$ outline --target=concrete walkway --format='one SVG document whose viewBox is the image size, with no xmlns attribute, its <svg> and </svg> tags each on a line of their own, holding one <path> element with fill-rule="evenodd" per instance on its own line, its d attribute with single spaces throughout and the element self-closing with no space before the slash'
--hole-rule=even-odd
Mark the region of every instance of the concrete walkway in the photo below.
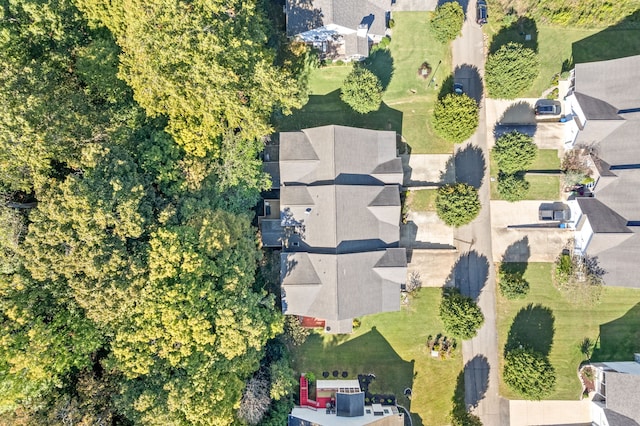
<svg viewBox="0 0 640 426">
<path fill-rule="evenodd" d="M 455 166 L 457 180 L 479 186 L 479 193 L 482 209 L 478 217 L 469 225 L 459 228 L 454 234 L 459 250 L 462 254 L 456 269 L 455 280 L 462 292 L 476 298 L 485 318 L 485 322 L 475 338 L 462 343 L 465 385 L 465 402 L 474 414 L 478 415 L 485 426 L 509 425 L 509 410 L 508 403 L 499 397 L 498 364 L 498 347 L 496 327 L 495 272 L 491 261 L 492 255 L 490 201 L 490 183 L 485 109 L 481 107 L 479 129 L 468 142 L 456 148 L 464 151 L 479 150 L 483 155 L 465 155 L 457 156 Z M 483 33 L 472 18 L 475 14 L 476 0 L 468 2 L 467 17 L 463 26 L 462 35 L 453 42 L 453 63 L 456 80 L 479 82 L 484 70 L 485 50 Z M 481 99 L 483 90 L 481 83 L 467 88 L 467 94 L 477 99 Z"/>
<path fill-rule="evenodd" d="M 585 399 L 580 401 L 534 401 L 512 400 L 509 402 L 511 414 L 510 426 L 551 425 L 591 425 L 590 400 Z"/>
</svg>

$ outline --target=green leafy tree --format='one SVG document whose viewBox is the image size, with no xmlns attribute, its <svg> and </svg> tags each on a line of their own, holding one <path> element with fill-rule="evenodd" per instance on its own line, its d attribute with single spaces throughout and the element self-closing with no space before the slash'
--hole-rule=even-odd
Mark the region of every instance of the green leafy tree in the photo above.
<svg viewBox="0 0 640 426">
<path fill-rule="evenodd" d="M 150 116 L 166 115 L 169 120 L 167 130 L 188 154 L 201 157 L 219 154 L 219 138 L 229 129 L 237 129 L 243 140 L 250 141 L 272 132 L 268 122 L 275 107 L 286 112 L 298 104 L 296 84 L 286 71 L 273 67 L 274 53 L 266 47 L 267 36 L 264 16 L 254 1 L 235 3 L 231 6 L 218 2 L 202 2 L 188 3 L 157 0 L 142 2 L 115 1 L 107 3 L 91 0 L 78 1 L 79 6 L 91 19 L 99 22 L 111 30 L 122 50 L 120 57 L 120 74 L 133 90 L 135 98 Z"/>
<path fill-rule="evenodd" d="M 535 351 L 525 348 L 518 348 L 506 353 L 503 374 L 503 378 L 506 384 L 514 391 L 526 399 L 535 400 L 539 400 L 551 394 L 555 387 L 556 380 L 555 371 L 553 367 L 545 356 Z"/>
<path fill-rule="evenodd" d="M 484 322 L 484 315 L 472 298 L 462 295 L 457 289 L 445 294 L 440 305 L 440 315 L 446 331 L 463 339 L 470 339 L 476 335 L 478 330 Z"/>
<path fill-rule="evenodd" d="M 270 398 L 273 400 L 279 400 L 286 397 L 292 393 L 296 382 L 294 378 L 295 374 L 289 365 L 289 361 L 285 358 L 282 358 L 274 362 L 269 366 L 270 380 Z"/>
<path fill-rule="evenodd" d="M 518 271 L 511 271 L 508 267 L 504 267 L 502 263 L 499 270 L 499 288 L 502 295 L 508 299 L 516 299 L 523 298 L 529 293 L 529 283 L 524 278 L 522 274 Z"/>
<path fill-rule="evenodd" d="M 489 96 L 493 98 L 512 99 L 516 98 L 529 88 L 539 73 L 539 60 L 536 52 L 529 48 L 524 47 L 521 43 L 509 42 L 499 48 L 496 52 L 489 55 L 486 62 L 485 69 L 485 82 Z"/>
<path fill-rule="evenodd" d="M 479 110 L 476 101 L 465 94 L 460 95 L 452 93 L 448 94 L 437 103 L 434 110 L 434 128 L 437 134 L 448 141 L 455 143 L 459 143 L 469 138 L 475 131 L 478 126 L 479 120 Z"/>
<path fill-rule="evenodd" d="M 382 86 L 378 77 L 369 70 L 356 65 L 344 81 L 341 90 L 341 97 L 342 101 L 349 105 L 354 111 L 363 114 L 378 110 L 382 101 Z"/>
<path fill-rule="evenodd" d="M 492 153 L 498 165 L 499 170 L 506 174 L 513 174 L 522 171 L 528 170 L 538 154 L 538 149 L 531 136 L 515 131 L 504 134 L 497 139 L 494 147 Z"/>
<path fill-rule="evenodd" d="M 513 202 L 522 200 L 526 198 L 530 185 L 528 181 L 524 177 L 524 173 L 507 174 L 503 173 L 499 173 L 497 183 L 497 191 L 502 199 L 508 201 Z"/>
<path fill-rule="evenodd" d="M 477 189 L 470 185 L 463 183 L 449 184 L 439 187 L 436 199 L 436 211 L 440 219 L 444 221 L 447 225 L 457 227 L 467 224 L 477 217 L 481 207 Z"/>
<path fill-rule="evenodd" d="M 431 30 L 435 39 L 443 43 L 445 43 L 455 39 L 460 34 L 464 20 L 464 12 L 461 5 L 458 2 L 452 1 L 443 4 L 437 7 L 431 19 Z"/>
</svg>

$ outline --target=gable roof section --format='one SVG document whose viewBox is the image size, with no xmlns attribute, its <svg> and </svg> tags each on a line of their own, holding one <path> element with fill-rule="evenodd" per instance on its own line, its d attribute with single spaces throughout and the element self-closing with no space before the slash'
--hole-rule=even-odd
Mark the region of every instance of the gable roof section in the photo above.
<svg viewBox="0 0 640 426">
<path fill-rule="evenodd" d="M 587 216 L 594 233 L 629 233 L 633 232 L 627 227 L 627 220 L 596 198 L 581 197 L 576 199 L 583 214 Z"/>
<path fill-rule="evenodd" d="M 300 242 L 304 244 L 304 249 L 308 251 L 339 253 L 364 251 L 397 246 L 399 241 L 399 228 L 401 205 L 398 187 L 394 185 L 376 186 L 330 185 L 319 185 L 317 186 L 283 186 L 280 191 L 280 203 L 283 216 L 282 221 L 283 226 L 298 226 L 304 228 Z"/>
<path fill-rule="evenodd" d="M 611 105 L 619 111 L 640 108 L 640 96 L 638 96 L 638 87 L 637 83 L 640 79 L 640 55 L 611 60 L 577 64 L 575 65 L 575 92 L 594 98 Z"/>
<path fill-rule="evenodd" d="M 605 181 L 606 185 L 601 185 L 599 180 L 595 189 L 596 199 L 617 213 L 627 221 L 640 221 L 640 197 L 636 189 L 640 187 L 640 169 L 621 169 L 615 171 L 617 177 L 611 178 L 610 182 Z"/>
<path fill-rule="evenodd" d="M 329 320 L 343 320 L 369 314 L 400 310 L 400 288 L 406 279 L 406 256 L 404 247 L 385 250 L 344 254 L 322 254 L 301 252 L 297 253 L 281 253 L 281 266 L 283 313 L 288 314 L 314 316 Z M 307 272 L 298 275 L 296 269 L 313 269 L 316 275 L 310 278 Z M 317 277 L 321 280 L 321 284 L 308 284 Z"/>
<path fill-rule="evenodd" d="M 287 26 L 286 30 L 288 36 L 293 36 L 307 31 L 325 26 L 336 25 L 355 30 L 362 24 L 366 24 L 371 34 L 384 35 L 386 28 L 386 11 L 390 8 L 391 0 L 287 0 L 286 4 Z"/>
<path fill-rule="evenodd" d="M 636 375 L 613 372 L 605 372 L 606 388 L 606 404 L 607 408 L 636 422 L 640 422 L 640 398 L 637 397 L 637 393 L 640 388 L 640 376 Z"/>
<path fill-rule="evenodd" d="M 575 94 L 576 98 L 579 103 L 581 108 L 587 119 L 604 120 L 623 120 L 623 118 L 618 115 L 618 109 L 610 104 L 600 99 L 576 91 Z"/>
<path fill-rule="evenodd" d="M 379 131 L 331 125 L 301 130 L 297 132 L 284 132 L 280 134 L 280 180 L 285 184 L 297 183 L 310 185 L 320 183 L 352 184 L 357 185 L 368 184 L 393 183 L 402 184 L 403 173 L 401 160 L 396 153 L 396 133 L 392 131 Z"/>
</svg>

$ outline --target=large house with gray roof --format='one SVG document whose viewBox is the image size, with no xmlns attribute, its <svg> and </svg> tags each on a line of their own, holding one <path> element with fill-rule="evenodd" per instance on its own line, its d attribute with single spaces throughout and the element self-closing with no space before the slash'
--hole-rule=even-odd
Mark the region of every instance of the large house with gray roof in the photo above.
<svg viewBox="0 0 640 426">
<path fill-rule="evenodd" d="M 368 57 L 371 45 L 380 41 L 387 34 L 391 0 L 287 0 L 285 8 L 287 36 L 304 42 L 316 48 L 324 57 L 360 60 Z"/>
<path fill-rule="evenodd" d="M 640 354 L 634 354 L 634 361 L 602 362 L 591 364 L 595 371 L 595 388 L 596 393 L 592 400 L 591 409 L 593 426 L 640 426 L 640 399 L 637 395 L 640 388 Z"/>
<path fill-rule="evenodd" d="M 391 131 L 378 131 L 331 125 L 293 132 L 280 132 L 278 148 L 265 163 L 265 168 L 272 176 L 274 198 L 265 200 L 265 209 L 259 220 L 263 246 L 282 249 L 281 260 L 282 304 L 284 313 L 324 320 L 326 332 L 335 333 L 351 332 L 353 318 L 374 313 L 400 310 L 400 287 L 406 283 L 407 263 L 405 249 L 399 247 L 401 209 L 400 188 L 403 178 L 402 163 L 396 152 L 396 133 Z"/>
<path fill-rule="evenodd" d="M 585 154 L 585 159 L 592 172 L 593 182 L 583 189 L 581 195 L 569 201 L 575 228 L 575 252 L 597 258 L 599 264 L 606 272 L 604 279 L 606 285 L 630 287 L 640 287 L 637 276 L 640 271 L 637 260 L 640 256 L 640 193 L 636 190 L 640 185 L 640 144 L 638 140 L 640 133 L 640 86 L 636 85 L 640 77 L 640 55 L 606 61 L 577 64 L 571 74 L 570 89 L 565 99 L 567 115 L 565 144 L 567 148 L 581 148 Z"/>
</svg>

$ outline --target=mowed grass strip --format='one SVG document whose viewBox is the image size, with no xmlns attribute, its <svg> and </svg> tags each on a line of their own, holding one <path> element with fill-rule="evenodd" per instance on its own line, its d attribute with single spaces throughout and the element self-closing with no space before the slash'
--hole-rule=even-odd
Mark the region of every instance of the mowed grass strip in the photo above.
<svg viewBox="0 0 640 426">
<path fill-rule="evenodd" d="M 640 290 L 634 289 L 605 287 L 600 303 L 592 307 L 575 306 L 569 303 L 553 285 L 551 275 L 554 265 L 550 263 L 530 263 L 521 265 L 526 268 L 524 277 L 530 284 L 530 291 L 525 299 L 510 301 L 498 294 L 497 303 L 497 320 L 499 340 L 500 372 L 500 394 L 510 399 L 522 399 L 502 382 L 503 351 L 515 317 L 520 313 L 537 312 L 545 316 L 541 330 L 534 315 L 527 321 L 518 321 L 513 331 L 520 335 L 530 336 L 532 347 L 548 346 L 548 339 L 551 335 L 549 358 L 556 371 L 557 383 L 555 392 L 546 399 L 555 400 L 575 400 L 580 398 L 581 388 L 576 369 L 585 358 L 580 349 L 581 342 L 587 337 L 598 344 L 592 356 L 592 361 L 633 360 L 633 352 L 640 352 Z M 552 333 L 548 328 L 547 308 L 552 315 Z M 532 305 L 532 309 L 527 310 L 527 305 Z"/>
<path fill-rule="evenodd" d="M 304 345 L 295 349 L 292 355 L 294 368 L 297 373 L 312 371 L 321 380 L 323 372 L 347 371 L 350 378 L 356 378 L 358 374 L 375 374 L 376 378 L 370 386 L 372 393 L 392 393 L 396 395 L 398 403 L 408 408 L 412 414 L 413 425 L 447 425 L 456 383 L 456 378 L 462 369 L 461 345 L 460 341 L 452 359 L 431 358 L 425 343 L 429 335 L 435 336 L 444 331 L 438 312 L 442 290 L 434 288 L 422 288 L 410 301 L 409 305 L 396 312 L 373 315 L 363 317 L 361 325 L 352 335 L 333 335 L 313 333 Z M 413 389 L 412 399 L 408 400 L 403 394 L 406 387 Z"/>
<path fill-rule="evenodd" d="M 415 190 L 409 192 L 408 197 L 409 209 L 416 212 L 431 211 L 436 211 L 436 207 L 435 202 L 437 195 L 437 189 L 425 189 L 421 190 Z"/>
<path fill-rule="evenodd" d="M 310 100 L 299 110 L 294 111 L 292 115 L 279 118 L 274 124 L 277 131 L 288 131 L 317 126 L 336 124 L 380 130 L 393 130 L 401 134 L 409 145 L 412 153 L 451 153 L 453 148 L 451 144 L 438 137 L 433 131 L 430 122 L 439 89 L 443 81 L 451 72 L 451 55 L 449 47 L 432 39 L 429 27 L 430 12 L 394 12 L 395 25 L 388 54 L 373 54 L 374 60 L 368 67 L 382 79 L 383 83 L 388 82 L 380 109 L 367 114 L 358 114 L 340 100 L 340 89 L 345 78 L 352 68 L 352 64 L 332 65 L 314 70 L 310 77 Z M 432 73 L 427 80 L 418 76 L 418 69 L 425 60 L 432 66 Z M 435 82 L 430 83 L 431 78 L 435 78 Z"/>
</svg>

